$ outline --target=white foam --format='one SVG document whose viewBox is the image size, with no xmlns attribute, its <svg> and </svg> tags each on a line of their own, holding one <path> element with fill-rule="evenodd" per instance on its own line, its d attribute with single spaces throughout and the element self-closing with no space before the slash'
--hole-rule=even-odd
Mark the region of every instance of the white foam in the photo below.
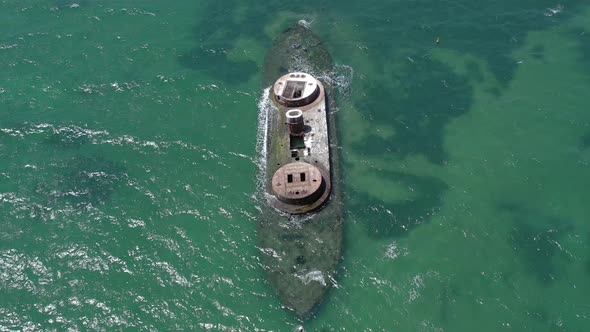
<svg viewBox="0 0 590 332">
<path fill-rule="evenodd" d="M 319 79 L 319 80 L 333 88 L 341 95 L 346 97 L 350 95 L 350 88 L 354 74 L 354 70 L 351 66 L 339 64 L 335 65 L 331 71 L 322 73 L 316 77 Z"/>
<path fill-rule="evenodd" d="M 562 12 L 564 8 L 563 5 L 559 4 L 554 8 L 546 8 L 546 13 L 545 11 L 544 15 L 550 17 Z"/>
<path fill-rule="evenodd" d="M 318 79 L 326 86 L 333 88 L 342 97 L 348 97 L 350 94 L 350 89 L 354 74 L 354 70 L 350 65 L 338 64 L 333 66 L 330 71 L 316 72 L 312 69 L 315 68 L 310 64 L 306 58 L 297 58 L 293 63 L 289 69 L 289 71 L 297 71 L 309 73 Z"/>
<path fill-rule="evenodd" d="M 407 252 L 405 248 L 400 248 L 397 242 L 395 241 L 394 241 L 386 247 L 386 251 L 384 255 L 387 258 L 394 260 L 401 256 L 406 256 Z"/>
<path fill-rule="evenodd" d="M 303 27 L 305 28 L 309 28 L 311 25 L 311 23 L 304 19 L 302 19 L 298 21 L 298 24 Z"/>
<path fill-rule="evenodd" d="M 319 282 L 322 286 L 326 286 L 326 282 L 324 276 L 322 272 L 318 270 L 314 270 L 302 276 L 296 276 L 301 280 L 302 280 L 304 284 L 308 284 L 313 281 L 314 282 Z"/>
<path fill-rule="evenodd" d="M 268 150 L 267 142 L 268 140 L 268 127 L 269 115 L 273 107 L 270 101 L 270 87 L 263 90 L 263 92 L 258 102 L 258 107 L 259 111 L 258 118 L 258 124 L 256 144 L 256 150 L 258 154 L 258 163 L 259 173 L 257 179 L 257 186 L 258 192 L 264 192 L 265 181 L 267 173 L 266 162 Z"/>
</svg>

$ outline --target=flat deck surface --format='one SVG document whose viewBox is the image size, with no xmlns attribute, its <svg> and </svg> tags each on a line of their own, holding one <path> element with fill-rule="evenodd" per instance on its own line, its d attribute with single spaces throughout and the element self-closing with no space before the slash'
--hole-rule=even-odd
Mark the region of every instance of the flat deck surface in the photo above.
<svg viewBox="0 0 590 332">
<path fill-rule="evenodd" d="M 329 135 L 325 94 L 322 90 L 320 97 L 310 105 L 303 107 L 285 107 L 283 106 L 273 107 L 269 115 L 269 139 L 268 170 L 269 180 L 277 169 L 286 164 L 297 161 L 306 162 L 317 167 L 324 173 L 325 181 L 330 183 L 330 166 Z M 303 137 L 304 149 L 298 149 L 296 156 L 292 151 L 286 116 L 286 112 L 292 109 L 299 109 L 303 111 L 303 117 L 306 128 L 306 132 Z"/>
</svg>

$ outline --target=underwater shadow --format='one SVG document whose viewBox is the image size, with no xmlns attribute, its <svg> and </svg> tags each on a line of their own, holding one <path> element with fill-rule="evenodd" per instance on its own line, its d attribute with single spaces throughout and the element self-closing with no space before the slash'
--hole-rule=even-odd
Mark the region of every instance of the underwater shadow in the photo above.
<svg viewBox="0 0 590 332">
<path fill-rule="evenodd" d="M 358 25 L 368 27 L 363 36 L 369 47 L 379 49 L 373 56 L 372 63 L 385 63 L 399 50 L 413 50 L 416 58 L 426 56 L 434 45 L 435 37 L 440 36 L 438 47 L 451 49 L 461 54 L 470 54 L 486 61 L 488 67 L 502 87 L 507 87 L 514 77 L 518 65 L 517 60 L 512 57 L 513 51 L 523 46 L 527 35 L 531 32 L 544 30 L 563 23 L 576 15 L 582 8 L 587 7 L 587 2 L 579 0 L 569 1 L 565 9 L 550 0 L 498 1 L 476 2 L 465 0 L 449 2 L 435 2 L 424 0 L 418 0 L 411 2 L 398 2 L 380 3 L 369 7 L 359 2 L 344 3 L 338 6 L 337 10 L 363 13 L 363 19 L 370 16 L 371 20 Z"/>
<path fill-rule="evenodd" d="M 442 203 L 442 198 L 445 192 L 449 189 L 448 185 L 438 178 L 427 176 L 419 176 L 391 171 L 377 171 L 378 175 L 383 178 L 396 179 L 404 186 L 412 189 L 415 197 L 391 203 L 386 203 L 365 192 L 354 192 L 349 198 L 349 204 L 347 208 L 354 219 L 363 220 L 369 236 L 375 238 L 401 237 L 405 235 L 420 225 L 428 222 L 431 217 L 437 212 Z"/>
<path fill-rule="evenodd" d="M 583 150 L 590 148 L 590 132 L 581 137 L 580 142 L 580 149 Z"/>
<path fill-rule="evenodd" d="M 251 60 L 238 62 L 230 60 L 222 54 L 218 54 L 219 51 L 204 49 L 206 48 L 196 48 L 189 54 L 182 55 L 179 60 L 185 66 L 193 70 L 204 73 L 206 75 L 229 84 L 237 84 L 241 82 L 247 81 L 252 77 L 258 73 L 259 69 L 257 63 Z"/>
<path fill-rule="evenodd" d="M 42 143 L 46 145 L 50 148 L 69 149 L 78 149 L 82 148 L 88 144 L 91 143 L 93 134 L 87 129 L 75 126 L 63 126 L 53 130 L 49 130 L 44 133 L 44 137 Z"/>
<path fill-rule="evenodd" d="M 69 205 L 81 209 L 103 205 L 107 203 L 112 195 L 127 177 L 124 166 L 120 163 L 97 156 L 88 157 L 79 155 L 64 162 L 59 164 L 52 165 L 50 169 L 51 174 L 49 174 L 42 180 L 34 184 L 34 191 L 47 199 L 48 206 L 53 207 L 61 207 L 64 205 Z"/>
<path fill-rule="evenodd" d="M 572 29 L 573 36 L 577 41 L 578 46 L 580 54 L 578 58 L 578 62 L 582 67 L 585 73 L 590 80 L 590 31 L 583 29 Z M 590 136 L 590 133 L 586 136 L 586 137 Z"/>
<path fill-rule="evenodd" d="M 256 18 L 256 24 L 252 21 L 239 22 L 233 15 L 233 9 L 239 6 L 244 6 L 241 2 L 230 0 L 225 1 L 209 1 L 202 12 L 206 18 L 201 19 L 193 29 L 196 45 L 191 51 L 179 57 L 180 64 L 190 69 L 201 72 L 206 75 L 229 84 L 235 84 L 249 80 L 260 71 L 258 64 L 253 60 L 239 61 L 232 60 L 226 55 L 234 46 L 237 40 L 244 37 L 259 41 L 264 41 L 265 46 L 269 46 L 271 41 L 264 33 L 263 29 L 265 25 L 272 17 L 274 11 L 268 7 L 273 7 L 272 4 L 245 6 L 243 15 L 247 17 Z"/>
<path fill-rule="evenodd" d="M 355 101 L 355 107 L 368 119 L 369 131 L 363 140 L 352 144 L 352 148 L 356 155 L 380 159 L 393 157 L 398 160 L 416 156 L 424 157 L 433 164 L 444 166 L 449 158 L 444 146 L 445 127 L 457 118 L 468 112 L 473 102 L 473 89 L 466 78 L 455 74 L 449 66 L 434 60 L 426 60 L 418 65 L 409 63 L 392 75 L 391 81 L 381 81 L 369 82 L 365 88 L 366 98 Z M 403 235 L 420 225 L 429 221 L 431 217 L 441 206 L 442 198 L 449 187 L 444 181 L 433 176 L 418 176 L 399 171 L 377 171 L 376 175 L 380 178 L 402 183 L 404 187 L 412 188 L 414 198 L 394 203 L 388 203 L 368 193 L 352 191 L 349 196 L 352 209 L 361 211 L 360 220 L 365 220 L 368 233 L 373 237 L 395 237 Z M 388 136 L 378 135 L 376 130 L 382 126 L 391 126 L 393 134 Z"/>
<path fill-rule="evenodd" d="M 317 13 L 326 12 L 328 7 L 324 4 L 310 1 L 286 2 L 255 2 L 248 4 L 234 0 L 225 1 L 208 1 L 200 12 L 202 17 L 193 29 L 195 45 L 191 51 L 180 56 L 178 60 L 184 66 L 192 70 L 198 71 L 229 84 L 234 84 L 250 80 L 254 76 L 260 74 L 261 69 L 258 61 L 248 60 L 234 60 L 227 56 L 240 39 L 258 41 L 266 50 L 270 49 L 273 40 L 276 36 L 269 37 L 264 29 L 274 23 L 280 23 L 282 15 L 306 17 L 310 11 Z M 286 27 L 295 23 L 298 19 L 292 19 Z M 260 59 L 260 63 L 262 66 L 264 59 Z M 330 6 L 331 11 L 334 6 Z"/>
<path fill-rule="evenodd" d="M 448 155 L 444 148 L 444 128 L 455 119 L 468 112 L 473 102 L 473 89 L 466 78 L 456 75 L 450 67 L 438 61 L 428 60 L 419 66 L 406 65 L 392 77 L 392 83 L 381 81 L 370 82 L 365 89 L 366 97 L 361 101 L 355 101 L 355 107 L 368 117 L 373 127 L 384 125 L 393 127 L 394 133 L 391 137 L 385 138 L 374 133 L 377 128 L 371 128 L 371 132 L 363 141 L 356 143 L 354 147 L 360 155 L 380 156 L 386 153 L 391 153 L 401 159 L 417 154 L 423 156 L 433 163 L 441 165 L 448 159 Z"/>
<path fill-rule="evenodd" d="M 200 17 L 193 29 L 195 45 L 190 51 L 177 57 L 180 64 L 189 69 L 200 72 L 212 78 L 231 84 L 247 81 L 260 72 L 259 64 L 252 60 L 244 60 L 236 61 L 227 56 L 239 39 L 244 38 L 261 42 L 265 48 L 270 48 L 271 40 L 264 32 L 265 25 L 269 23 L 279 8 L 277 3 L 266 3 L 254 4 L 247 6 L 238 1 L 232 0 L 225 1 L 210 1 L 203 4 L 203 9 L 198 12 Z M 235 17 L 234 11 L 240 7 L 242 19 Z M 283 10 L 287 10 L 291 6 L 287 5 Z"/>
<path fill-rule="evenodd" d="M 573 226 L 570 221 L 543 214 L 538 211 L 514 204 L 500 204 L 498 208 L 502 214 L 507 214 L 513 223 L 508 242 L 522 262 L 527 271 L 543 284 L 551 284 L 557 279 L 561 277 L 563 273 L 556 267 L 555 258 L 558 257 L 564 260 L 568 263 L 572 263 L 571 257 L 561 251 L 558 243 L 560 239 L 566 236 L 568 232 L 572 231 Z"/>
</svg>

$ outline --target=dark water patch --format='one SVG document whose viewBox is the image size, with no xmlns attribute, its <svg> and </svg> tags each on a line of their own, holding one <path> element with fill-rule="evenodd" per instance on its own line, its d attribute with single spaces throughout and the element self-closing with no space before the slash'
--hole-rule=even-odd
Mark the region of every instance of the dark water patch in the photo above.
<svg viewBox="0 0 590 332">
<path fill-rule="evenodd" d="M 80 208 L 105 204 L 121 183 L 127 177 L 124 166 L 120 163 L 102 157 L 94 156 L 88 157 L 79 155 L 64 162 L 54 163 L 49 166 L 49 173 L 36 184 L 34 191 L 48 200 L 48 206 L 61 206 L 65 203 Z"/>
<path fill-rule="evenodd" d="M 411 63 L 390 74 L 393 84 L 380 81 L 369 82 L 363 90 L 367 97 L 356 101 L 356 107 L 370 119 L 370 123 L 376 126 L 388 125 L 394 127 L 394 135 L 389 138 L 383 138 L 375 134 L 369 133 L 368 138 L 354 146 L 361 154 L 381 155 L 386 152 L 391 152 L 402 158 L 416 154 L 422 155 L 432 162 L 438 164 L 443 164 L 448 157 L 447 153 L 444 148 L 444 129 L 451 121 L 467 112 L 473 103 L 473 90 L 465 77 L 458 76 L 446 65 L 438 61 L 426 60 L 418 65 Z M 477 75 L 477 68 L 473 67 L 473 75 Z"/>
<path fill-rule="evenodd" d="M 534 306 L 527 310 L 527 315 L 528 315 L 537 321 L 545 324 L 549 323 L 549 313 L 548 315 L 547 309 L 541 306 Z"/>
<path fill-rule="evenodd" d="M 540 305 L 533 305 L 526 309 L 524 312 L 527 318 L 532 319 L 531 323 L 537 322 L 539 327 L 547 327 L 547 331 L 572 331 L 559 319 L 555 319 L 552 314 L 547 308 Z"/>
<path fill-rule="evenodd" d="M 392 203 L 388 203 L 363 192 L 353 192 L 350 196 L 350 210 L 359 212 L 355 213 L 357 218 L 365 223 L 369 236 L 377 238 L 397 237 L 406 234 L 421 224 L 428 222 L 437 211 L 442 203 L 442 195 L 449 189 L 448 185 L 438 178 L 427 176 L 419 176 L 390 171 L 378 171 L 378 177 L 400 183 L 401 187 L 407 188 L 412 193 L 412 197 Z"/>
<path fill-rule="evenodd" d="M 467 77 L 471 79 L 472 81 L 481 82 L 484 80 L 484 74 L 480 64 L 472 60 L 467 60 L 465 63 L 466 73 Z"/>
<path fill-rule="evenodd" d="M 72 148 L 76 149 L 80 148 L 88 143 L 89 139 L 86 137 L 78 137 L 78 138 L 56 134 L 53 134 L 46 138 L 43 142 L 49 146 L 57 148 Z"/>
<path fill-rule="evenodd" d="M 458 318 L 453 307 L 456 302 L 456 299 L 461 296 L 460 287 L 456 283 L 448 281 L 436 298 L 436 302 L 438 302 L 440 308 L 439 313 L 441 321 L 445 324 L 448 325 Z"/>
<path fill-rule="evenodd" d="M 87 128 L 71 125 L 73 126 L 47 126 L 43 132 L 44 136 L 43 143 L 52 148 L 71 149 L 78 149 L 91 142 L 94 137 L 98 135 L 103 135 L 107 133 L 106 131 L 95 131 Z"/>
<path fill-rule="evenodd" d="M 572 31 L 573 37 L 577 42 L 580 54 L 578 58 L 578 62 L 582 67 L 584 71 L 590 80 L 590 30 L 582 29 L 573 29 Z"/>
<path fill-rule="evenodd" d="M 323 42 L 311 29 L 307 29 L 298 24 L 294 24 L 287 29 L 273 40 L 272 48 L 268 50 L 265 56 L 263 75 L 263 82 L 264 86 L 269 86 L 279 77 L 287 73 L 287 70 L 303 70 L 317 77 L 321 77 L 332 71 L 334 80 L 330 79 L 324 80 L 327 84 L 325 85 L 328 97 L 337 86 L 330 86 L 331 83 L 336 83 L 337 78 L 332 65 L 332 58 Z"/>
<path fill-rule="evenodd" d="M 304 18 L 310 7 L 314 12 L 319 13 L 327 11 L 327 6 L 323 5 L 319 6 L 317 2 L 308 1 L 290 2 L 271 2 L 251 3 L 247 5 L 239 1 L 229 0 L 224 2 L 214 1 L 208 1 L 200 13 L 205 13 L 206 19 L 202 19 L 194 28 L 196 44 L 192 51 L 179 57 L 180 62 L 188 68 L 199 71 L 230 84 L 246 81 L 260 72 L 261 68 L 254 61 L 232 60 L 227 57 L 227 52 L 231 50 L 239 39 L 256 40 L 265 48 L 269 49 L 275 36 L 270 37 L 265 33 L 264 28 L 281 18 L 277 13 L 302 13 L 297 17 Z M 297 22 L 297 18 L 285 22 L 281 27 L 285 28 Z M 237 9 L 240 13 L 240 19 L 234 14 Z"/>
<path fill-rule="evenodd" d="M 580 149 L 583 150 L 590 148 L 590 132 L 588 132 L 588 133 L 581 137 L 580 142 Z"/>
<path fill-rule="evenodd" d="M 530 318 L 539 323 L 538 327 L 547 327 L 547 331 L 553 331 L 557 332 L 572 331 L 572 329 L 566 326 L 570 324 L 564 324 L 561 318 L 557 317 L 553 314 L 546 308 L 540 305 L 532 306 L 525 311 L 526 316 Z"/>
<path fill-rule="evenodd" d="M 532 57 L 538 60 L 543 61 L 545 58 L 545 47 L 542 45 L 538 45 L 531 48 L 530 53 Z"/>
<path fill-rule="evenodd" d="M 578 9 L 583 8 L 587 3 L 581 0 L 568 2 L 566 9 L 552 16 L 548 9 L 557 6 L 554 0 L 528 0 L 515 2 L 509 0 L 478 2 L 463 0 L 455 2 L 418 0 L 411 2 L 384 2 L 368 7 L 359 2 L 340 3 L 335 10 L 362 13 L 361 18 L 369 17 L 374 18 L 369 22 L 363 22 L 362 26 L 369 28 L 356 30 L 363 36 L 368 47 L 377 51 L 371 53 L 373 63 L 380 64 L 388 61 L 393 57 L 400 57 L 399 52 L 409 49 L 417 50 L 419 54 L 428 54 L 435 43 L 436 36 L 440 36 L 438 47 L 452 49 L 463 54 L 470 54 L 485 60 L 498 81 L 505 87 L 513 79 L 518 63 L 511 55 L 515 49 L 522 46 L 526 37 L 530 32 L 543 30 L 565 21 L 575 15 Z M 379 13 L 391 13 L 386 16 Z M 392 42 L 383 43 L 384 39 Z"/>
<path fill-rule="evenodd" d="M 201 48 L 196 48 L 189 54 L 185 54 L 180 57 L 180 62 L 187 67 L 193 70 L 201 72 L 207 75 L 223 81 L 230 84 L 236 84 L 247 81 L 254 75 L 260 71 L 256 62 L 250 60 L 246 61 L 232 61 L 227 58 L 224 51 L 209 50 Z"/>
<path fill-rule="evenodd" d="M 200 23 L 195 26 L 194 31 L 196 45 L 191 52 L 183 55 L 179 58 L 181 64 L 193 70 L 199 71 L 230 84 L 234 84 L 248 80 L 260 70 L 255 61 L 232 61 L 227 56 L 227 52 L 231 50 L 239 38 L 246 38 L 261 41 L 267 41 L 269 46 L 270 41 L 263 31 L 264 24 L 268 22 L 275 13 L 270 7 L 274 4 L 267 3 L 263 5 L 253 5 L 247 6 L 240 2 L 228 0 L 223 2 L 209 1 L 205 4 L 202 12 L 206 18 L 201 19 Z M 248 24 L 249 22 L 239 22 L 233 15 L 233 11 L 239 6 L 244 6 L 244 16 L 252 19 L 256 18 L 257 24 Z"/>
<path fill-rule="evenodd" d="M 495 87 L 491 88 L 489 88 L 485 90 L 486 92 L 495 96 L 496 97 L 500 97 L 501 95 L 501 90 L 499 88 Z"/>
<path fill-rule="evenodd" d="M 559 240 L 565 236 L 574 227 L 570 221 L 543 214 L 539 211 L 512 204 L 503 204 L 499 208 L 502 213 L 507 213 L 514 224 L 508 240 L 518 257 L 520 258 L 528 272 L 535 276 L 538 281 L 545 284 L 550 284 L 555 280 L 561 277 L 562 273 L 557 267 L 557 257 L 568 263 L 572 261 L 570 256 L 560 250 Z"/>
</svg>

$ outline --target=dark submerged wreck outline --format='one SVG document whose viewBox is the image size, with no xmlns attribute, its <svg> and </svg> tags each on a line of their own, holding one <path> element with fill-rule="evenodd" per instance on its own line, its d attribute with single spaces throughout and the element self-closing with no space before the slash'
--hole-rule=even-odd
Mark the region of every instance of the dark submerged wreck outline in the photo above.
<svg viewBox="0 0 590 332">
<path fill-rule="evenodd" d="M 268 274 L 269 282 L 285 307 L 291 310 L 301 319 L 309 318 L 321 302 L 329 288 L 335 284 L 336 269 L 340 260 L 342 241 L 342 210 L 337 152 L 333 147 L 336 143 L 334 114 L 329 111 L 334 102 L 331 87 L 321 81 L 333 70 L 331 57 L 320 40 L 309 28 L 306 22 L 301 21 L 287 29 L 274 40 L 272 48 L 267 54 L 264 67 L 264 87 L 273 86 L 268 99 L 266 120 L 259 130 L 266 131 L 261 147 L 263 151 L 261 172 L 263 201 L 259 226 L 259 241 L 265 268 Z M 277 188 L 273 188 L 273 178 L 282 177 L 288 182 L 288 174 L 300 174 L 296 180 L 302 182 L 323 179 L 319 185 L 305 187 L 311 191 L 304 200 L 298 200 L 294 191 L 290 197 L 281 196 Z M 289 81 L 306 83 L 311 89 L 302 88 L 299 95 L 286 92 L 279 87 L 281 81 L 286 85 Z M 322 136 L 314 122 L 322 119 L 317 114 L 323 116 L 325 141 L 314 145 L 306 140 L 316 135 Z M 283 167 L 293 167 L 296 171 L 280 173 Z M 326 153 L 318 153 L 319 144 L 323 144 Z"/>
</svg>

